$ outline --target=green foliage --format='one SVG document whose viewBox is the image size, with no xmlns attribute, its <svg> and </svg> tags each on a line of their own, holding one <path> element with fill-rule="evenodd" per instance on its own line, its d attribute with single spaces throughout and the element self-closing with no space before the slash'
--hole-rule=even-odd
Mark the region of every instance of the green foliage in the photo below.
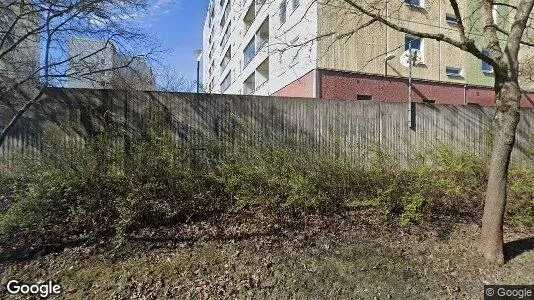
<svg viewBox="0 0 534 300">
<path fill-rule="evenodd" d="M 194 161 L 186 150 L 176 146 L 164 122 L 155 118 L 142 138 L 128 139 L 118 130 L 111 134 L 102 134 L 82 145 L 78 142 L 49 139 L 51 144 L 41 157 L 18 164 L 9 172 L 0 172 L 0 208 L 0 239 L 7 240 L 21 234 L 35 244 L 41 243 L 45 235 L 49 242 L 59 243 L 96 241 L 113 239 L 119 245 L 131 234 L 140 229 L 205 219 L 223 212 L 259 211 L 266 212 L 276 218 L 299 213 L 332 213 L 354 209 L 371 209 L 390 224 L 408 226 L 445 217 L 454 220 L 479 217 L 486 181 L 486 164 L 483 158 L 455 151 L 449 147 L 440 146 L 429 155 L 421 155 L 407 169 L 398 164 L 379 147 L 372 148 L 369 166 L 351 166 L 345 160 L 304 155 L 287 148 L 278 149 L 243 146 L 225 156 L 213 149 L 207 152 L 207 162 Z M 532 226 L 534 218 L 534 189 L 531 184 L 534 180 L 533 170 L 519 164 L 510 169 L 510 188 L 507 218 L 513 225 Z"/>
<path fill-rule="evenodd" d="M 424 197 L 420 194 L 415 194 L 404 197 L 403 200 L 404 211 L 400 217 L 400 222 L 401 226 L 407 226 L 411 224 L 420 222 L 422 218 L 422 209 L 424 202 Z"/>
<path fill-rule="evenodd" d="M 508 216 L 511 224 L 518 226 L 527 226 L 531 227 L 534 226 L 534 172 L 524 164 L 514 164 L 510 167 L 509 174 L 509 181 L 510 183 L 508 193 L 508 197 L 513 200 L 508 202 Z"/>
</svg>

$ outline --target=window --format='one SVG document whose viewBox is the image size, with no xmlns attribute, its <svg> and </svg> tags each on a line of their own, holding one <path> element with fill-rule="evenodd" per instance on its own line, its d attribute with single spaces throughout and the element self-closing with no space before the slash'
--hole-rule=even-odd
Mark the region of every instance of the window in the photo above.
<svg viewBox="0 0 534 300">
<path fill-rule="evenodd" d="M 298 6 L 300 4 L 300 0 L 292 0 L 292 9 L 295 10 Z"/>
<path fill-rule="evenodd" d="M 220 44 L 222 47 L 223 48 L 225 47 L 227 42 L 228 42 L 230 36 L 230 32 L 231 24 L 230 22 L 229 24 L 225 31 Z"/>
<path fill-rule="evenodd" d="M 417 37 L 406 36 L 405 39 L 405 50 L 409 50 L 411 43 L 411 49 L 416 49 L 421 50 L 421 39 Z"/>
<path fill-rule="evenodd" d="M 228 4 L 227 4 L 222 17 L 221 18 L 220 25 L 222 31 L 222 27 L 223 29 L 226 22 L 226 21 L 229 17 L 229 15 L 231 7 L 231 1 L 229 1 Z"/>
<path fill-rule="evenodd" d="M 229 72 L 225 78 L 223 80 L 221 84 L 221 92 L 222 92 L 226 91 L 229 87 L 231 83 L 231 72 Z"/>
<path fill-rule="evenodd" d="M 255 19 L 254 5 L 252 4 L 251 4 L 245 15 L 244 19 L 245 27 L 245 34 L 248 30 L 252 25 Z"/>
<path fill-rule="evenodd" d="M 462 75 L 462 70 L 461 68 L 451 67 L 446 67 L 446 74 L 447 76 L 456 77 L 461 77 Z"/>
<path fill-rule="evenodd" d="M 458 20 L 456 16 L 453 14 L 446 14 L 446 22 L 450 24 L 458 24 Z"/>
<path fill-rule="evenodd" d="M 249 43 L 244 50 L 244 66 L 245 68 L 255 55 L 255 38 L 252 38 L 252 39 Z"/>
<path fill-rule="evenodd" d="M 15 42 L 14 38 L 12 33 L 7 32 L 5 37 L 5 43 L 6 47 L 8 47 L 12 46 Z"/>
<path fill-rule="evenodd" d="M 372 95 L 357 95 L 357 100 L 360 101 L 369 101 L 373 99 Z"/>
<path fill-rule="evenodd" d="M 243 94 L 248 95 L 250 95 L 254 93 L 255 89 L 255 72 L 254 72 L 244 81 L 243 88 Z"/>
<path fill-rule="evenodd" d="M 285 23 L 286 19 L 286 1 L 284 0 L 283 1 L 280 5 L 280 9 L 279 14 L 280 24 L 281 24 Z"/>
<path fill-rule="evenodd" d="M 493 72 L 493 67 L 487 62 L 483 60 L 481 62 L 481 68 L 483 73 L 488 74 L 492 74 Z M 489 51 L 485 50 L 483 50 L 482 53 L 486 55 L 489 55 Z"/>
<path fill-rule="evenodd" d="M 255 74 L 255 90 L 256 90 L 268 83 L 269 79 L 269 58 L 268 58 L 260 64 L 257 68 Z"/>
<path fill-rule="evenodd" d="M 267 0 L 258 0 L 254 1 L 256 2 L 256 10 L 262 9 L 261 8 L 265 2 Z"/>
<path fill-rule="evenodd" d="M 229 48 L 225 54 L 222 61 L 221 62 L 220 66 L 221 68 L 221 72 L 224 72 L 225 69 L 229 62 L 230 62 L 231 58 L 231 47 L 229 47 Z"/>
<path fill-rule="evenodd" d="M 423 7 L 423 0 L 405 0 L 405 3 L 411 6 L 419 7 Z"/>
<path fill-rule="evenodd" d="M 101 57 L 100 62 L 102 65 L 106 64 L 106 59 L 102 58 Z"/>
<path fill-rule="evenodd" d="M 260 26 L 255 36 L 256 42 L 256 52 L 258 52 L 268 43 L 269 39 L 269 18 L 267 17 Z"/>
<path fill-rule="evenodd" d="M 423 41 L 421 38 L 410 36 L 405 36 L 405 50 L 409 50 L 411 44 L 411 49 L 416 49 L 420 51 L 421 58 L 421 62 L 423 61 L 424 57 Z"/>
</svg>

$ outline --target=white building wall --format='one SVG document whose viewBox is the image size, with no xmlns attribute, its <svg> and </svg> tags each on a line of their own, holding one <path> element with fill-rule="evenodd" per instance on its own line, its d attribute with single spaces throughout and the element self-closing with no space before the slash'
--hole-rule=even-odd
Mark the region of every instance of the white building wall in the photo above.
<svg viewBox="0 0 534 300">
<path fill-rule="evenodd" d="M 0 40 L 4 40 L 2 51 L 21 41 L 16 47 L 7 54 L 4 58 L 0 59 L 0 74 L 10 78 L 21 80 L 30 80 L 30 82 L 35 82 L 39 76 L 39 45 L 40 39 L 38 35 L 32 34 L 26 37 L 25 36 L 41 24 L 38 13 L 30 13 L 36 9 L 31 4 L 17 5 L 6 6 L 7 1 L 3 0 L 0 6 Z M 15 20 L 17 23 L 13 30 L 9 32 L 9 28 Z M 17 18 L 20 18 L 17 22 Z"/>
<path fill-rule="evenodd" d="M 208 9 L 204 28 L 203 53 L 203 74 L 205 91 L 211 93 L 270 95 L 316 68 L 317 62 L 317 3 L 313 0 L 300 0 L 298 5 L 293 9 L 293 0 L 266 0 L 264 2 L 256 0 L 211 0 Z M 257 52 L 249 63 L 245 64 L 245 49 L 251 40 L 253 40 L 266 20 L 268 20 L 268 26 L 269 36 L 267 44 Z M 254 2 L 254 20 L 248 27 L 245 21 L 245 15 Z M 280 18 L 280 4 L 286 1 L 286 21 L 282 24 Z M 251 75 L 255 82 L 254 91 L 246 90 L 244 83 Z M 226 67 L 220 68 L 227 50 L 231 48 L 231 57 Z M 227 4 L 231 7 L 222 27 L 220 26 Z M 224 34 L 227 29 L 230 35 L 227 42 L 223 43 Z M 224 80 L 230 73 L 231 81 L 222 86 Z M 213 18 L 210 22 L 210 16 L 213 9 Z M 259 84 L 267 78 L 269 79 L 263 84 Z"/>
<path fill-rule="evenodd" d="M 116 49 L 112 42 L 75 37 L 69 39 L 69 45 L 68 54 L 70 59 L 68 73 L 73 75 L 68 77 L 67 87 L 72 88 L 93 88 L 97 89 L 112 88 L 142 90 L 153 90 L 155 86 L 152 70 L 144 58 L 121 54 Z"/>
<path fill-rule="evenodd" d="M 98 72 L 101 70 L 112 69 L 115 57 L 115 50 L 113 45 L 104 41 L 82 38 L 69 38 L 68 55 L 70 59 L 67 73 L 73 75 L 68 77 L 67 88 L 94 88 L 98 89 L 105 88 L 111 83 L 112 77 L 112 72 L 108 71 L 104 72 Z M 98 73 L 89 74 L 96 71 Z"/>
</svg>

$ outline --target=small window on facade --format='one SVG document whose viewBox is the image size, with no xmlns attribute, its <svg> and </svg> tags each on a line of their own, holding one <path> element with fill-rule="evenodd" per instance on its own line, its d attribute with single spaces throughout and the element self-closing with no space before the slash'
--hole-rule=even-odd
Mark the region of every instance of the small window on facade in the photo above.
<svg viewBox="0 0 534 300">
<path fill-rule="evenodd" d="M 15 38 L 14 40 L 13 34 L 12 34 L 8 32 L 7 31 L 5 38 L 6 43 L 5 41 L 5 43 L 6 47 L 10 47 L 11 46 L 15 43 Z"/>
<path fill-rule="evenodd" d="M 373 99 L 372 96 L 373 95 L 357 95 L 357 100 L 360 101 L 369 101 Z"/>
<path fill-rule="evenodd" d="M 417 49 L 421 51 L 421 39 L 417 37 L 407 36 L 405 38 L 405 50 L 408 50 L 410 47 L 410 43 L 411 45 L 411 49 Z"/>
<path fill-rule="evenodd" d="M 292 9 L 294 10 L 299 6 L 300 2 L 300 0 L 292 0 Z"/>
<path fill-rule="evenodd" d="M 446 22 L 450 24 L 458 24 L 458 20 L 456 16 L 453 14 L 446 14 Z"/>
<path fill-rule="evenodd" d="M 461 77 L 462 75 L 462 70 L 461 68 L 451 67 L 446 67 L 446 74 L 447 76 L 456 77 Z"/>
<path fill-rule="evenodd" d="M 424 61 L 424 57 L 423 42 L 421 38 L 410 36 L 405 36 L 405 50 L 409 50 L 411 44 L 411 49 L 416 49 L 420 51 L 420 57 L 422 63 Z"/>
<path fill-rule="evenodd" d="M 493 72 L 493 68 L 488 62 L 481 60 L 482 64 L 481 66 L 482 72 L 486 73 L 487 74 L 492 74 Z M 482 53 L 486 55 L 489 55 L 489 51 L 485 50 L 483 50 Z"/>
<path fill-rule="evenodd" d="M 285 23 L 286 19 L 286 1 L 284 0 L 280 5 L 280 9 L 279 14 L 280 24 L 281 24 Z"/>
<path fill-rule="evenodd" d="M 221 84 L 221 91 L 224 92 L 230 87 L 231 83 L 231 72 L 229 72 L 225 78 L 223 80 Z"/>
<path fill-rule="evenodd" d="M 432 104 L 436 103 L 436 100 L 427 99 L 423 99 L 423 103 L 427 103 Z"/>
<path fill-rule="evenodd" d="M 423 0 L 405 0 L 405 3 L 412 6 L 419 7 L 423 7 Z"/>
<path fill-rule="evenodd" d="M 106 59 L 102 58 L 101 57 L 100 62 L 101 64 L 105 64 L 106 63 Z"/>
</svg>

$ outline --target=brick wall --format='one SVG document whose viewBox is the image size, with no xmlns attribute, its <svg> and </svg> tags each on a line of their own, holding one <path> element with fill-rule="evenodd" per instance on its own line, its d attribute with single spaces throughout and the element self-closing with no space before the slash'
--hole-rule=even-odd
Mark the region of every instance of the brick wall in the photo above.
<svg viewBox="0 0 534 300">
<path fill-rule="evenodd" d="M 382 76 L 378 76 L 344 72 L 327 70 L 320 71 L 321 77 L 321 98 L 332 99 L 357 100 L 358 95 L 372 96 L 372 99 L 378 101 L 401 102 L 405 102 L 408 97 L 408 86 L 407 79 L 390 77 L 386 79 Z M 414 102 L 423 102 L 423 100 L 429 100 L 439 104 L 451 104 L 460 105 L 464 104 L 464 94 L 467 104 L 477 104 L 483 106 L 494 106 L 494 93 L 493 89 L 480 87 L 468 86 L 440 82 L 418 81 L 413 81 L 413 89 L 412 98 Z M 524 107 L 534 107 L 534 93 L 523 95 L 521 105 Z"/>
</svg>

